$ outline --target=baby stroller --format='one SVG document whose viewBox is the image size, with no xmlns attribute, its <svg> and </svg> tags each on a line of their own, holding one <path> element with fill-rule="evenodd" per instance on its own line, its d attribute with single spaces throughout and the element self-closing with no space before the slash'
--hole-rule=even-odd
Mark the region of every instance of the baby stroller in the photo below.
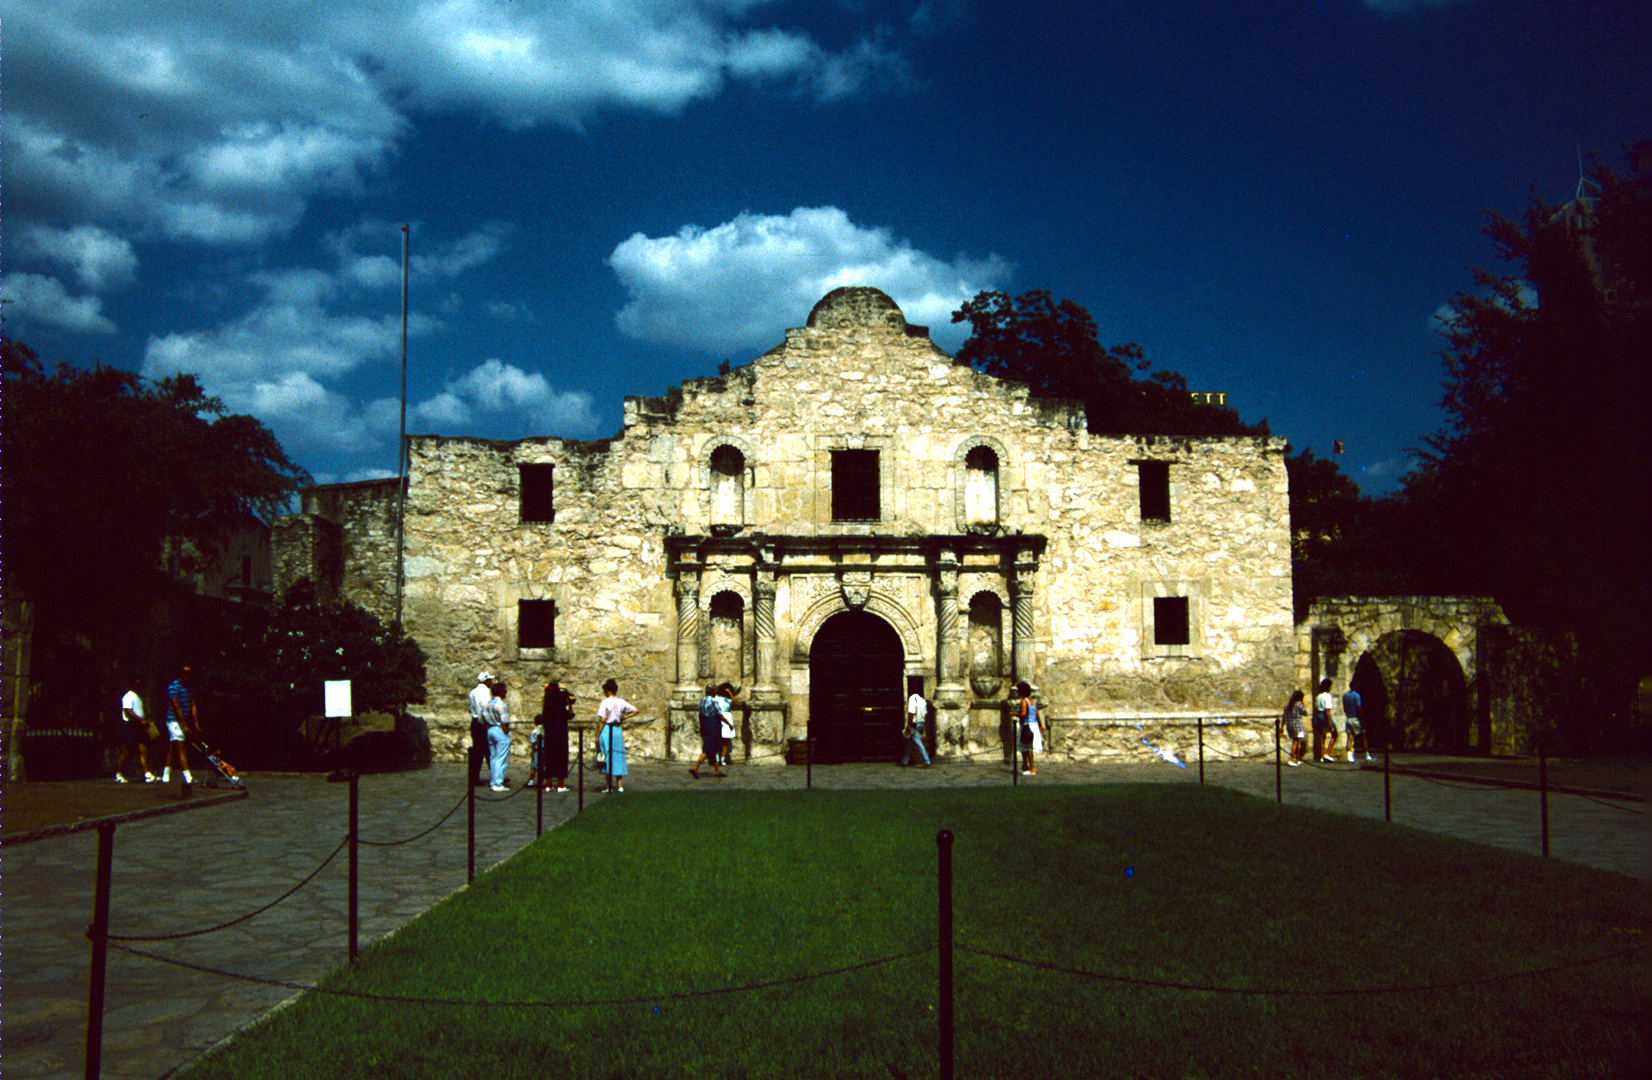
<svg viewBox="0 0 1652 1080">
<path fill-rule="evenodd" d="M 208 788 L 218 788 L 220 777 L 229 788 L 245 789 L 243 781 L 239 778 L 233 765 L 223 759 L 220 753 L 210 748 L 204 742 L 195 742 L 190 745 L 216 770 L 217 776 L 209 779 L 207 784 Z"/>
</svg>

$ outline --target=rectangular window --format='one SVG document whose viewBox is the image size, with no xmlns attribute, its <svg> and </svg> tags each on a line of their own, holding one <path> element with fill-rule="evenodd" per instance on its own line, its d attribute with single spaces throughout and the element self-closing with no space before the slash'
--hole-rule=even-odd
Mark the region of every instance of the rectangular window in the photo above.
<svg viewBox="0 0 1652 1080">
<path fill-rule="evenodd" d="M 1140 512 L 1142 521 L 1170 522 L 1171 518 L 1169 473 L 1169 461 L 1138 461 Z"/>
<path fill-rule="evenodd" d="M 1189 645 L 1191 640 L 1188 596 L 1154 597 L 1154 640 L 1156 645 Z"/>
<path fill-rule="evenodd" d="M 880 494 L 879 451 L 863 449 L 832 451 L 832 516 L 834 521 L 876 521 L 880 519 Z"/>
<path fill-rule="evenodd" d="M 520 480 L 520 521 L 525 522 L 552 522 L 554 518 L 554 464 L 525 464 L 519 466 Z"/>
<path fill-rule="evenodd" d="M 518 615 L 518 648 L 555 648 L 555 623 L 556 613 L 554 600 L 520 600 Z"/>
</svg>

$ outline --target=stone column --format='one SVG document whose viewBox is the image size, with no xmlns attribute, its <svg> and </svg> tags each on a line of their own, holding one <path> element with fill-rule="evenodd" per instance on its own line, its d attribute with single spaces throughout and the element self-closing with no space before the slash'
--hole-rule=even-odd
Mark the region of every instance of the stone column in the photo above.
<svg viewBox="0 0 1652 1080">
<path fill-rule="evenodd" d="M 960 635 L 959 606 L 959 565 L 955 551 L 943 549 L 937 554 L 936 579 L 937 617 L 935 716 L 935 742 L 937 755 L 950 755 L 961 748 L 967 736 L 967 693 Z"/>
<path fill-rule="evenodd" d="M 776 647 L 775 608 L 776 586 L 772 570 L 758 569 L 753 584 L 755 645 L 756 690 L 775 690 L 775 655 Z"/>
<path fill-rule="evenodd" d="M 750 717 L 754 748 L 754 761 L 784 762 L 787 708 L 777 683 L 776 584 L 777 550 L 767 545 L 758 548 L 753 577 L 753 617 L 755 640 L 755 683 L 749 695 Z"/>
<path fill-rule="evenodd" d="M 698 698 L 699 656 L 699 574 L 697 570 L 684 569 L 679 571 L 675 584 L 678 617 L 677 634 L 677 680 L 679 690 L 693 690 Z"/>
<path fill-rule="evenodd" d="M 1013 592 L 1013 659 L 1014 679 L 1036 685 L 1035 672 L 1034 610 L 1033 605 L 1037 565 L 1030 553 L 1020 552 L 1017 556 L 1012 580 Z"/>
</svg>

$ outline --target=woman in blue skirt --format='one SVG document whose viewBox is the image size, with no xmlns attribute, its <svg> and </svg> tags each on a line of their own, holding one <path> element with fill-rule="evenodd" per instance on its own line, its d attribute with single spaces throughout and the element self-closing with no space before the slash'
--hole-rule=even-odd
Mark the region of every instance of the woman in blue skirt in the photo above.
<svg viewBox="0 0 1652 1080">
<path fill-rule="evenodd" d="M 637 713 L 636 708 L 618 696 L 618 683 L 610 677 L 603 685 L 606 696 L 599 706 L 597 713 L 601 726 L 598 743 L 599 750 L 605 757 L 605 773 L 609 784 L 602 791 L 624 792 L 622 779 L 627 772 L 622 722 Z"/>
</svg>

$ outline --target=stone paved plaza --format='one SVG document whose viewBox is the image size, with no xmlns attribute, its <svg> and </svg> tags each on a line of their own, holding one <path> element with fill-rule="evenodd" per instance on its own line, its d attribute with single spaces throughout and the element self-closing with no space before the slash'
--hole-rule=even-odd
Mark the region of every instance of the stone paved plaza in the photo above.
<svg viewBox="0 0 1652 1080">
<path fill-rule="evenodd" d="M 210 926 L 264 906 L 313 871 L 347 834 L 348 787 L 313 773 L 248 776 L 250 797 L 120 826 L 114 842 L 111 934 L 156 935 Z M 89 830 L 18 845 L 9 832 L 4 847 L 4 1064 L 8 1077 L 79 1077 L 83 1070 L 89 948 L 97 834 Z M 444 763 L 419 772 L 366 776 L 359 781 L 362 840 L 399 840 L 425 830 L 457 805 L 459 811 L 429 837 L 399 846 L 360 849 L 360 941 L 363 946 L 393 931 L 466 884 L 466 820 L 462 766 Z M 290 990 L 200 973 L 111 950 L 102 1073 L 109 1078 L 153 1078 L 168 1074 L 295 994 Z M 342 852 L 306 887 L 267 913 L 234 928 L 201 937 L 132 946 L 245 975 L 303 985 L 346 960 L 346 861 Z M 1538 793 L 1395 775 L 1390 779 L 1394 822 L 1535 855 L 1541 846 Z M 1550 793 L 1552 856 L 1645 880 L 1644 803 Z M 1339 764 L 1285 770 L 1283 799 L 1292 804 L 1382 819 L 1383 773 Z M 996 786 L 1013 781 L 1001 762 L 975 762 L 921 770 L 866 764 L 815 767 L 812 784 L 823 789 Z M 628 800 L 651 791 L 692 789 L 714 799 L 719 791 L 802 789 L 804 768 L 738 765 L 727 779 L 693 781 L 682 764 L 634 763 L 625 794 L 585 798 Z M 536 795 L 525 792 L 477 806 L 478 873 L 506 859 L 536 837 Z M 1184 770 L 1163 762 L 1101 765 L 1046 762 L 1028 782 L 1040 785 L 1130 782 L 1199 783 L 1197 763 Z M 1208 762 L 1205 780 L 1271 800 L 1276 796 L 1272 762 Z M 576 795 L 545 796 L 546 830 L 575 813 Z M 119 793 L 127 802 L 176 798 L 176 792 L 144 788 Z M 28 800 L 7 791 L 8 810 Z M 1639 789 L 1639 770 L 1626 772 Z"/>
</svg>

